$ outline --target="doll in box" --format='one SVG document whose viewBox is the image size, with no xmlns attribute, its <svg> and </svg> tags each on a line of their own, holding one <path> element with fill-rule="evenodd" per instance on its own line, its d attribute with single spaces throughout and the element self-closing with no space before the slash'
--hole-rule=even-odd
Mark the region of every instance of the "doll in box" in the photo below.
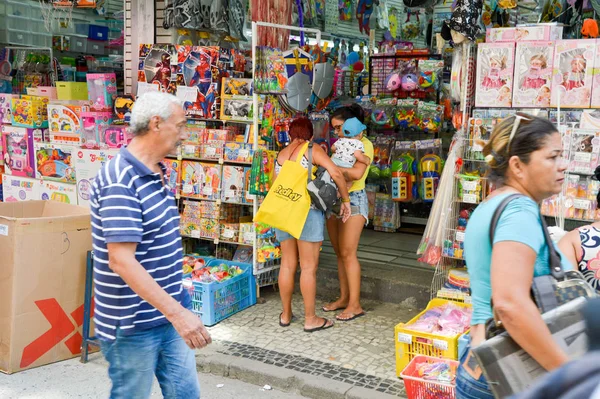
<svg viewBox="0 0 600 399">
<path fill-rule="evenodd" d="M 552 97 L 551 106 L 558 107 L 589 108 L 591 101 L 591 95 L 593 79 L 593 63 L 596 47 L 594 41 L 584 40 L 565 40 L 556 42 L 554 62 L 554 69 L 552 87 Z"/>
<path fill-rule="evenodd" d="M 541 72 L 547 68 L 547 60 L 545 54 L 536 54 L 530 58 L 529 63 L 530 67 L 528 73 L 524 78 L 521 88 L 525 90 L 530 89 L 539 89 L 547 83 L 546 79 L 542 77 Z"/>
<path fill-rule="evenodd" d="M 489 57 L 489 67 L 487 73 L 482 82 L 481 86 L 487 90 L 500 88 L 506 84 L 506 78 L 501 77 L 501 72 L 505 70 L 507 66 L 506 63 L 506 57 L 497 54 Z"/>
<path fill-rule="evenodd" d="M 576 54 L 571 58 L 570 65 L 570 71 L 566 71 L 562 72 L 563 80 L 561 85 L 568 91 L 585 86 L 585 73 L 587 65 L 587 62 L 583 54 Z"/>
</svg>

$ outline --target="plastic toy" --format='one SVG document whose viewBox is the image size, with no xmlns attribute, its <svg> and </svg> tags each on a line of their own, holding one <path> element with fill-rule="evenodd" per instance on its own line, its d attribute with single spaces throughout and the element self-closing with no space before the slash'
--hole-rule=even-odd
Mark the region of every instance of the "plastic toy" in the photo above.
<svg viewBox="0 0 600 399">
<path fill-rule="evenodd" d="M 123 126 L 105 125 L 100 125 L 100 136 L 104 139 L 104 143 L 110 148 L 119 148 L 128 145 L 133 138 L 128 128 Z"/>
<path fill-rule="evenodd" d="M 402 202 L 409 202 L 418 197 L 417 185 L 415 184 L 416 178 L 416 170 L 417 166 L 414 157 L 408 153 L 404 153 L 397 159 L 392 162 L 391 170 L 392 178 L 392 188 L 391 192 L 392 200 Z"/>
<path fill-rule="evenodd" d="M 24 128 L 5 125 L 1 126 L 2 132 L 2 147 L 5 172 L 7 174 L 20 177 L 35 177 L 35 172 L 34 168 L 35 162 L 35 155 L 33 129 Z"/>
<path fill-rule="evenodd" d="M 373 110 L 373 111 L 371 115 L 371 120 L 376 124 L 381 126 L 388 125 L 390 122 L 390 117 L 387 112 L 388 111 L 384 108 L 380 108 Z"/>
<path fill-rule="evenodd" d="M 81 137 L 82 147 L 90 149 L 97 149 L 103 147 L 106 142 L 106 139 L 102 133 L 112 123 L 113 119 L 112 112 L 81 112 L 81 118 L 82 122 Z"/>
<path fill-rule="evenodd" d="M 113 112 L 113 96 L 116 96 L 117 92 L 116 81 L 116 77 L 115 73 L 99 73 L 97 74 L 87 74 L 88 92 L 88 96 L 91 103 L 91 110 L 101 112 Z"/>
<path fill-rule="evenodd" d="M 399 89 L 400 89 L 402 81 L 402 76 L 397 72 L 393 72 L 387 77 L 384 85 L 386 90 L 389 91 L 395 91 Z"/>
<path fill-rule="evenodd" d="M 407 74 L 402 77 L 401 84 L 402 91 L 403 90 L 409 92 L 416 90 L 418 87 L 418 79 L 417 75 L 413 74 Z"/>
<path fill-rule="evenodd" d="M 54 145 L 39 142 L 36 146 L 36 160 L 37 170 L 36 177 L 38 178 L 58 181 L 68 183 L 74 183 L 76 180 L 75 170 L 72 163 L 71 155 L 74 151 L 74 147 Z"/>
<path fill-rule="evenodd" d="M 427 154 L 420 160 L 419 169 L 421 185 L 421 196 L 424 202 L 433 202 L 438 187 L 442 169 L 442 160 L 438 155 L 432 154 Z"/>
</svg>

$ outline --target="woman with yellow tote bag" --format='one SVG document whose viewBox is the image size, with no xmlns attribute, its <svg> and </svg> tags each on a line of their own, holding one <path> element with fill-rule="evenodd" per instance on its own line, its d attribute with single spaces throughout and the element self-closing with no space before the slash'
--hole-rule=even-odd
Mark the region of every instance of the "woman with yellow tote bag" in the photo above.
<svg viewBox="0 0 600 399">
<path fill-rule="evenodd" d="M 308 118 L 298 118 L 291 123 L 289 132 L 292 143 L 278 154 L 275 167 L 276 179 L 255 217 L 255 221 L 264 223 L 276 228 L 276 236 L 281 245 L 282 259 L 279 277 L 279 287 L 283 310 L 279 317 L 279 326 L 288 327 L 293 319 L 291 304 L 297 266 L 300 262 L 301 271 L 300 286 L 304 301 L 305 313 L 304 330 L 309 333 L 333 327 L 333 322 L 316 316 L 315 311 L 316 283 L 316 272 L 318 264 L 320 245 L 323 240 L 324 222 L 324 213 L 311 205 L 307 189 L 309 163 L 307 156 L 308 144 L 314 134 L 312 124 Z M 344 221 L 350 216 L 350 206 L 347 188 L 342 174 L 320 146 L 312 146 L 313 165 L 325 167 L 338 187 L 342 199 L 341 216 Z"/>
</svg>

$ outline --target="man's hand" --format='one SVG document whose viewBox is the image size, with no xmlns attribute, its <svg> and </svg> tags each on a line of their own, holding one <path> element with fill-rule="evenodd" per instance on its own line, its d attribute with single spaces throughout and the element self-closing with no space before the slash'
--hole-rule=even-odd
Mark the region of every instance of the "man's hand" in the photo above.
<svg viewBox="0 0 600 399">
<path fill-rule="evenodd" d="M 176 314 L 169 320 L 173 326 L 186 343 L 191 349 L 198 349 L 203 348 L 212 342 L 212 340 L 209 333 L 201 321 L 200 318 L 188 309 L 184 309 L 184 310 Z"/>
</svg>

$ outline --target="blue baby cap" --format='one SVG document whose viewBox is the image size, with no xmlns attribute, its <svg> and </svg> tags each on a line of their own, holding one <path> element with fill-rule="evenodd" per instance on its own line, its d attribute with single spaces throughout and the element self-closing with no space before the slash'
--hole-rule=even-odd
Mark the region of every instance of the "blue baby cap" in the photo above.
<svg viewBox="0 0 600 399">
<path fill-rule="evenodd" d="M 342 128 L 345 137 L 355 137 L 361 134 L 368 127 L 362 123 L 361 123 L 359 119 L 354 117 L 345 121 Z"/>
</svg>

